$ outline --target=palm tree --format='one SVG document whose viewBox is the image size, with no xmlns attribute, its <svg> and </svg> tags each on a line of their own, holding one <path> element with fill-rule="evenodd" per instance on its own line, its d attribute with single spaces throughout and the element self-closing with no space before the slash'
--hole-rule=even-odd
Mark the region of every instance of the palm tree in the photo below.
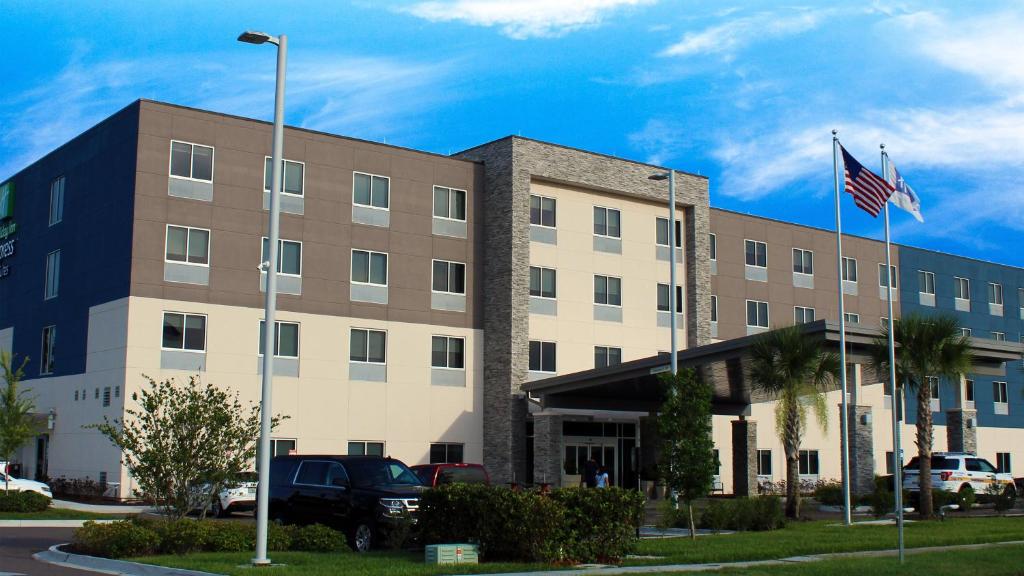
<svg viewBox="0 0 1024 576">
<path fill-rule="evenodd" d="M 898 320 L 894 320 L 895 364 L 896 381 L 909 392 L 916 392 L 916 442 L 918 449 L 919 473 L 919 507 L 922 518 L 932 517 L 933 511 L 931 473 L 931 462 L 933 431 L 930 388 L 927 378 L 943 376 L 957 380 L 969 371 L 973 363 L 969 340 L 962 334 L 956 317 L 944 314 L 926 317 L 918 314 L 910 314 Z M 871 346 L 871 364 L 879 374 L 889 375 L 888 327 L 884 326 L 881 337 Z"/>
<path fill-rule="evenodd" d="M 840 362 L 837 354 L 824 351 L 821 342 L 806 338 L 798 325 L 770 331 L 757 338 L 752 346 L 749 374 L 755 388 L 776 399 L 776 431 L 783 445 L 787 464 L 786 503 L 786 515 L 794 519 L 799 517 L 800 494 L 799 487 L 799 449 L 807 425 L 809 408 L 813 410 L 823 430 L 827 430 L 828 419 L 824 391 L 829 383 L 839 378 Z"/>
</svg>

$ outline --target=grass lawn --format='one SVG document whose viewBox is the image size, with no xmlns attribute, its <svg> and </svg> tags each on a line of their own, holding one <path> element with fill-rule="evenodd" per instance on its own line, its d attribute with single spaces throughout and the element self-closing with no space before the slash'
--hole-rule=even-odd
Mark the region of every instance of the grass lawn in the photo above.
<svg viewBox="0 0 1024 576">
<path fill-rule="evenodd" d="M 894 526 L 831 526 L 832 521 L 794 523 L 780 531 L 699 537 L 695 543 L 685 539 L 644 540 L 638 547 L 637 554 L 662 556 L 657 560 L 633 559 L 626 564 L 664 564 L 720 562 L 766 559 L 811 554 L 889 549 L 895 547 L 896 531 Z M 519 571 L 552 569 L 548 566 L 521 564 L 488 564 L 455 568 L 451 566 L 433 567 L 422 564 L 422 553 L 382 552 L 362 555 L 352 553 L 326 554 L 291 552 L 270 553 L 273 562 L 288 565 L 274 570 L 274 575 L 289 576 L 303 574 L 314 576 L 346 574 L 359 575 L 395 574 L 401 576 Z M 987 542 L 1024 540 L 1024 518 L 963 518 L 932 522 L 907 524 L 905 532 L 907 547 L 938 546 Z M 253 573 L 247 566 L 253 554 L 247 553 L 204 553 L 185 556 L 163 556 L 134 559 L 142 562 L 233 575 L 247 575 Z M 873 562 L 878 562 L 882 571 L 890 563 L 896 565 L 894 558 L 864 559 L 865 567 L 840 571 L 825 567 L 853 565 L 855 560 L 846 559 L 815 565 L 757 569 L 766 574 L 789 574 L 786 570 L 795 570 L 793 574 L 849 574 L 859 576 L 876 573 Z M 993 566 L 1008 564 L 1018 568 L 1006 574 L 1024 574 L 1024 548 L 1015 546 L 981 551 L 949 553 L 969 555 L 977 554 L 986 564 L 943 564 L 943 569 L 957 567 L 961 576 L 965 566 L 977 566 L 983 573 L 1002 573 L 988 570 L 990 561 Z M 932 553 L 921 557 L 908 556 L 910 565 L 932 566 Z M 928 571 L 928 575 L 952 573 Z M 987 558 L 999 558 L 996 563 Z"/>
<path fill-rule="evenodd" d="M 66 509 L 51 508 L 41 512 L 0 512 L 0 520 L 93 520 L 116 519 L 125 518 L 124 514 L 104 514 L 89 512 Z"/>
</svg>

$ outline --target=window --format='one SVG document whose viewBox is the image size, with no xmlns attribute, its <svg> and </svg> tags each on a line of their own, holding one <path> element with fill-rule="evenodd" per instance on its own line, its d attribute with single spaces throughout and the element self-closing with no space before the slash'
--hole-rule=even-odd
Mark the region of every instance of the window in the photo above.
<svg viewBox="0 0 1024 576">
<path fill-rule="evenodd" d="M 715 261 L 717 260 L 717 239 L 716 235 L 712 233 L 713 234 L 709 234 L 709 240 L 710 260 Z"/>
<path fill-rule="evenodd" d="M 1005 332 L 993 331 L 992 334 L 992 339 L 998 341 L 1005 341 Z"/>
<path fill-rule="evenodd" d="M 856 259 L 843 257 L 842 262 L 842 280 L 853 282 L 857 282 L 857 263 Z"/>
<path fill-rule="evenodd" d="M 271 453 L 272 457 L 275 456 L 287 455 L 296 451 L 296 440 L 292 439 L 271 439 Z"/>
<path fill-rule="evenodd" d="M 747 327 L 754 327 L 769 328 L 769 310 L 768 303 L 764 302 L 747 300 L 746 302 L 747 314 Z"/>
<path fill-rule="evenodd" d="M 996 305 L 1003 305 L 1003 288 L 1001 284 L 993 283 L 988 283 L 988 303 Z"/>
<path fill-rule="evenodd" d="M 974 391 L 974 381 L 967 379 L 965 382 L 965 401 L 970 402 L 974 402 L 975 398 Z"/>
<path fill-rule="evenodd" d="M 1024 319 L 1024 288 L 1018 288 L 1018 303 L 1019 305 L 1021 318 Z"/>
<path fill-rule="evenodd" d="M 382 364 L 386 363 L 386 349 L 387 335 L 385 331 L 353 328 L 350 333 L 350 361 L 354 362 L 358 362 Z"/>
<path fill-rule="evenodd" d="M 601 368 L 616 365 L 621 363 L 621 348 L 602 346 L 595 346 L 595 368 Z"/>
<path fill-rule="evenodd" d="M 752 240 L 745 240 L 745 261 L 747 266 L 766 267 L 767 263 L 766 243 Z"/>
<path fill-rule="evenodd" d="M 374 456 L 384 456 L 384 443 L 377 441 L 348 441 L 348 455 L 365 456 L 363 455 Z"/>
<path fill-rule="evenodd" d="M 669 219 L 660 217 L 656 217 L 656 245 L 669 246 Z M 682 240 L 681 221 L 677 219 L 675 222 L 675 248 L 682 248 Z"/>
<path fill-rule="evenodd" d="M 621 306 L 621 278 L 599 275 L 594 275 L 594 303 L 617 306 Z"/>
<path fill-rule="evenodd" d="M 893 279 L 892 288 L 898 289 L 898 280 L 897 271 L 895 266 L 890 266 L 890 273 L 888 278 L 886 277 L 885 268 L 886 268 L 884 263 L 879 263 L 878 266 L 879 287 L 889 287 L 889 277 Z"/>
<path fill-rule="evenodd" d="M 529 370 L 531 371 L 556 373 L 556 342 L 549 342 L 535 341 L 531 340 L 529 343 Z"/>
<path fill-rule="evenodd" d="M 111 403 L 111 389 L 109 386 L 103 388 L 102 403 L 102 407 L 109 407 Z"/>
<path fill-rule="evenodd" d="M 657 286 L 657 307 L 658 311 L 668 312 L 670 309 L 669 294 L 670 296 L 670 286 L 667 284 L 659 284 Z M 676 285 L 676 313 L 683 313 L 682 285 Z"/>
<path fill-rule="evenodd" d="M 615 209 L 599 207 L 594 207 L 594 235 L 613 237 L 616 238 L 621 238 L 620 221 L 620 211 Z"/>
<path fill-rule="evenodd" d="M 928 294 L 935 295 L 935 278 L 934 273 L 927 271 L 919 270 L 918 272 L 919 292 L 923 294 Z"/>
<path fill-rule="evenodd" d="M 932 376 L 927 377 L 929 387 L 930 397 L 933 401 L 937 401 L 940 397 L 939 386 L 939 378 Z"/>
<path fill-rule="evenodd" d="M 804 475 L 819 475 L 819 467 L 818 450 L 799 450 L 799 474 Z"/>
<path fill-rule="evenodd" d="M 433 272 L 432 291 L 439 292 L 458 294 L 465 294 L 465 264 L 438 260 L 433 260 Z"/>
<path fill-rule="evenodd" d="M 44 299 L 51 299 L 57 297 L 58 293 L 60 273 L 61 251 L 57 250 L 48 254 L 46 258 L 45 278 Z"/>
<path fill-rule="evenodd" d="M 447 463 L 463 463 L 463 444 L 447 443 L 432 443 L 430 446 L 430 464 Z"/>
<path fill-rule="evenodd" d="M 52 226 L 62 221 L 64 199 L 65 181 L 65 177 L 61 176 L 51 181 L 50 191 L 49 226 Z"/>
<path fill-rule="evenodd" d="M 388 268 L 388 254 L 382 253 L 359 250 L 352 250 L 352 264 L 351 281 L 357 283 L 368 284 L 387 285 Z"/>
<path fill-rule="evenodd" d="M 299 354 L 299 323 L 275 321 L 276 335 L 273 352 L 275 357 L 297 358 Z M 263 355 L 265 332 L 265 321 L 261 320 L 260 323 L 259 342 L 260 342 L 259 354 Z"/>
<path fill-rule="evenodd" d="M 757 474 L 761 476 L 772 476 L 772 451 L 769 449 L 762 450 L 760 449 L 757 451 L 758 455 L 758 467 Z"/>
<path fill-rule="evenodd" d="M 530 295 L 545 298 L 556 298 L 556 271 L 552 269 L 530 266 Z"/>
<path fill-rule="evenodd" d="M 815 317 L 815 308 L 812 308 L 796 306 L 794 309 L 794 322 L 796 324 L 813 322 Z"/>
<path fill-rule="evenodd" d="M 1004 473 L 1008 474 L 1011 473 L 1011 454 L 1007 452 L 996 452 L 996 469 L 997 473 Z"/>
<path fill-rule="evenodd" d="M 530 221 L 532 225 L 544 226 L 552 228 L 556 226 L 556 200 L 553 198 L 544 197 L 536 195 L 531 195 L 530 200 Z"/>
<path fill-rule="evenodd" d="M 79 400 L 79 391 L 76 389 L 74 392 L 74 400 L 77 401 Z"/>
<path fill-rule="evenodd" d="M 304 184 L 304 163 L 282 159 L 283 172 L 282 193 L 299 196 L 303 196 Z M 265 175 L 264 190 L 270 192 L 272 181 L 272 159 L 269 157 L 265 157 Z"/>
<path fill-rule="evenodd" d="M 162 347 L 166 349 L 205 352 L 207 318 L 203 315 L 171 312 L 165 312 L 163 316 L 163 326 Z"/>
<path fill-rule="evenodd" d="M 998 404 L 1008 404 L 1007 383 L 1005 382 L 1001 382 L 997 381 L 993 383 L 993 392 L 994 402 Z"/>
<path fill-rule="evenodd" d="M 795 248 L 793 250 L 793 271 L 796 273 L 811 275 L 813 274 L 813 253 L 812 251 Z"/>
<path fill-rule="evenodd" d="M 954 277 L 955 298 L 965 300 L 970 300 L 970 283 L 969 279 L 957 277 Z"/>
<path fill-rule="evenodd" d="M 716 295 L 711 295 L 711 322 L 718 322 L 718 301 Z"/>
<path fill-rule="evenodd" d="M 209 265 L 209 230 L 178 226 L 168 225 L 166 229 L 165 254 L 165 260 L 169 262 L 177 262 L 190 264 Z"/>
<path fill-rule="evenodd" d="M 460 337 L 432 336 L 432 343 L 431 366 L 435 368 L 464 369 L 464 357 L 465 339 Z"/>
<path fill-rule="evenodd" d="M 278 261 L 277 272 L 284 275 L 301 276 L 302 268 L 302 243 L 297 241 L 285 240 L 279 240 L 278 249 Z M 261 262 L 268 263 L 270 258 L 269 251 L 270 242 L 265 236 L 262 240 L 261 258 Z"/>
<path fill-rule="evenodd" d="M 961 336 L 964 337 L 971 337 L 972 335 L 972 329 L 970 328 L 962 327 L 960 328 Z"/>
<path fill-rule="evenodd" d="M 860 318 L 859 314 L 855 313 L 844 313 L 845 322 L 849 323 L 860 324 Z"/>
<path fill-rule="evenodd" d="M 48 326 L 43 328 L 41 340 L 40 371 L 40 375 L 53 374 L 55 366 L 55 348 L 56 326 Z"/>
<path fill-rule="evenodd" d="M 885 454 L 885 466 L 886 474 L 890 475 L 894 474 L 893 468 L 894 462 L 894 451 L 887 451 Z"/>
<path fill-rule="evenodd" d="M 382 209 L 389 209 L 389 195 L 390 181 L 389 177 L 353 172 L 353 204 Z M 437 211 L 437 191 L 439 187 L 435 187 L 435 216 Z M 463 205 L 463 220 L 464 218 L 464 203 Z M 442 190 L 450 190 L 443 187 Z"/>
<path fill-rule="evenodd" d="M 716 447 L 713 451 L 713 458 L 715 469 L 714 475 L 717 480 L 720 475 L 721 461 L 719 451 Z"/>
<path fill-rule="evenodd" d="M 120 387 L 119 385 L 114 387 L 114 398 L 119 398 L 120 396 Z"/>
<path fill-rule="evenodd" d="M 462 221 L 466 221 L 466 191 L 438 186 L 434 186 L 433 191 L 433 216 L 436 217 Z"/>
<path fill-rule="evenodd" d="M 171 141 L 170 175 L 174 177 L 211 182 L 213 178 L 214 149 L 211 147 L 177 141 Z"/>
</svg>

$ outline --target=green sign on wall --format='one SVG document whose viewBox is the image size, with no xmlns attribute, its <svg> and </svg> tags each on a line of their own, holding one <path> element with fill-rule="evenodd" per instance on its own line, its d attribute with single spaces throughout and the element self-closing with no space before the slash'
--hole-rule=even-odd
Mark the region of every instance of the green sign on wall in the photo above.
<svg viewBox="0 0 1024 576">
<path fill-rule="evenodd" d="M 14 198 L 15 192 L 14 187 L 14 183 L 10 181 L 0 185 L 0 221 L 2 221 L 13 217 L 14 213 Z"/>
</svg>

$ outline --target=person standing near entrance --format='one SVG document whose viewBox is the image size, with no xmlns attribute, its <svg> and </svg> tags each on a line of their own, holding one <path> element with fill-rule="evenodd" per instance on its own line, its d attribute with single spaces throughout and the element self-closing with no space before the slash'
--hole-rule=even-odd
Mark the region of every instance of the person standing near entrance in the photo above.
<svg viewBox="0 0 1024 576">
<path fill-rule="evenodd" d="M 583 472 L 581 479 L 581 486 L 585 486 L 589 488 L 597 487 L 598 465 L 595 459 L 591 457 L 584 463 Z"/>
<path fill-rule="evenodd" d="M 596 478 L 596 488 L 605 488 L 611 486 L 611 482 L 607 468 L 601 467 L 598 472 Z"/>
</svg>

